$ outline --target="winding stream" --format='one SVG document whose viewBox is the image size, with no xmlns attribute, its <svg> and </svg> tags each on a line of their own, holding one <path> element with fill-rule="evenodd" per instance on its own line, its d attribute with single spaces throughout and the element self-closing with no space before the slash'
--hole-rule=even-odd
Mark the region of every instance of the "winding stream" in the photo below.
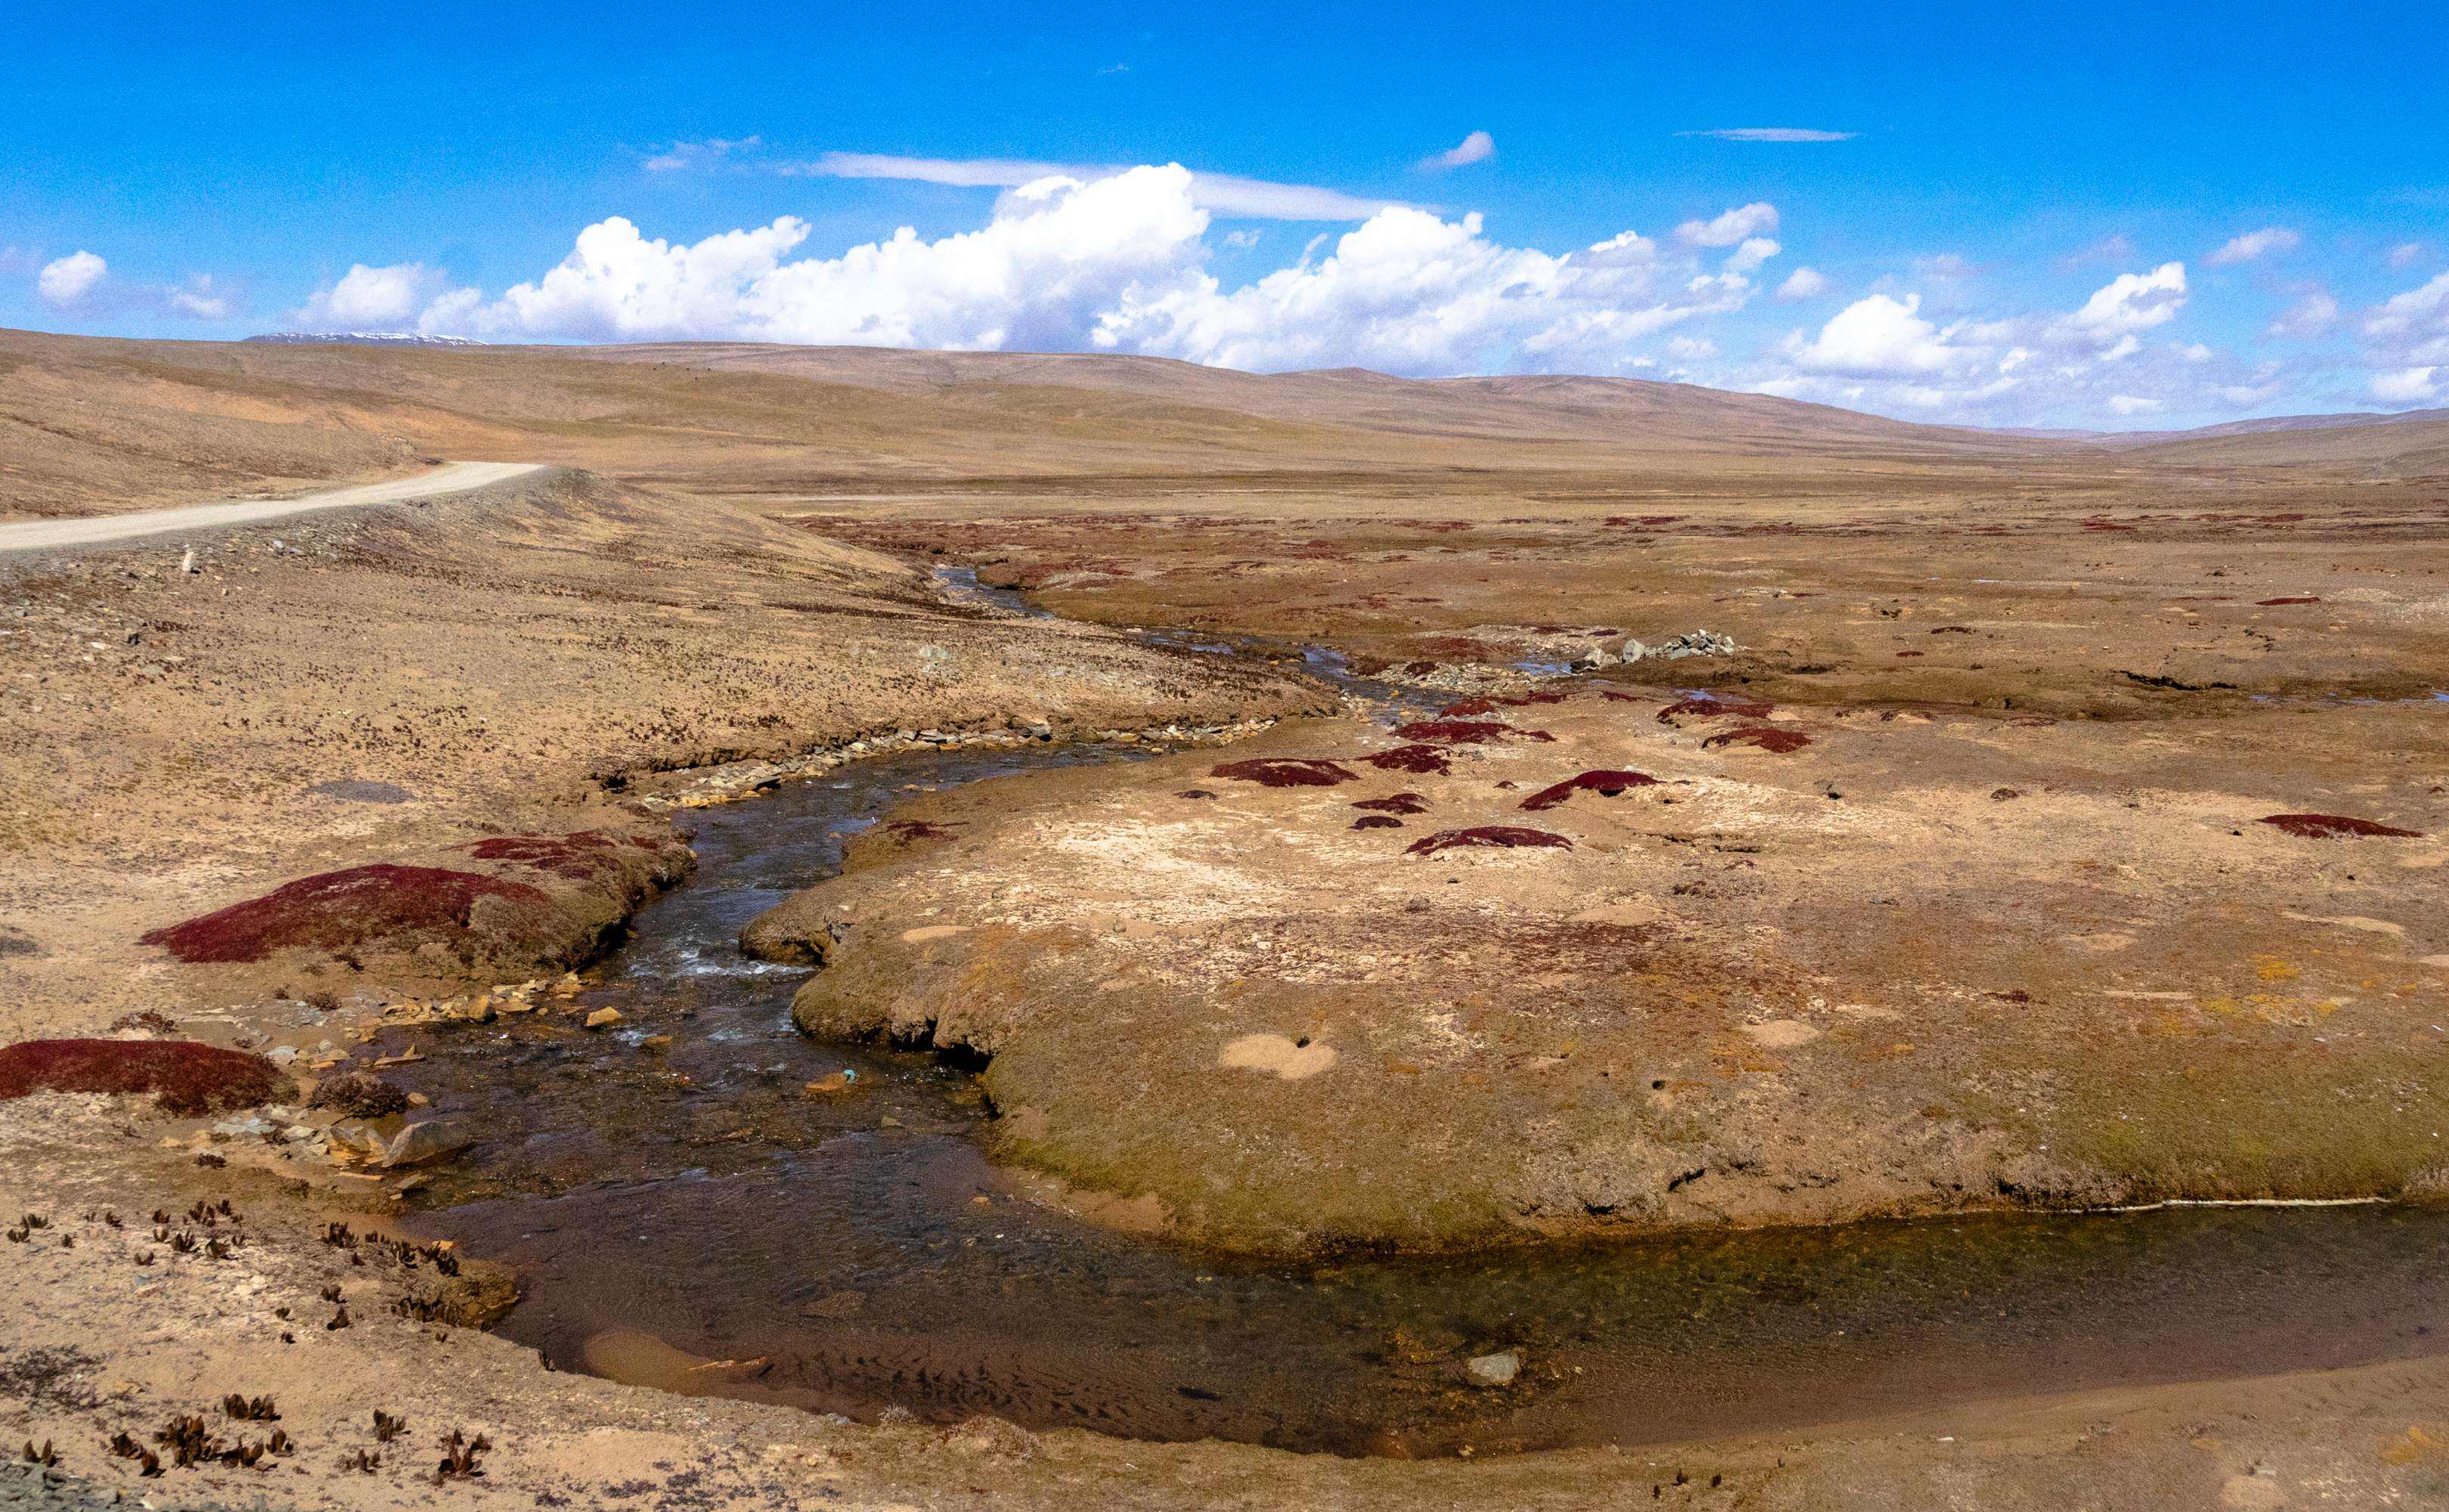
<svg viewBox="0 0 2449 1512">
<path fill-rule="evenodd" d="M 1032 1427 L 1077 1426 L 1148 1439 L 1220 1437 L 1302 1449 L 1415 1455 L 1645 1442 L 1786 1427 L 2000 1396 L 2337 1366 L 2432 1353 L 2449 1337 L 2449 1212 L 2417 1208 L 2183 1210 L 2080 1217 L 1992 1216 L 1815 1230 L 1711 1234 L 1447 1260 L 1283 1266 L 1216 1256 L 1090 1227 L 1034 1204 L 968 1138 L 988 1112 L 966 1072 L 930 1058 L 811 1043 L 791 1029 L 786 1006 L 801 971 L 745 961 L 732 943 L 747 919 L 837 869 L 843 841 L 910 793 L 1053 766 L 1145 757 L 1144 748 L 1085 746 L 897 756 L 689 816 L 701 866 L 693 881 L 649 906 L 581 1002 L 622 1010 L 619 1029 L 589 1035 L 565 1014 L 395 1033 L 428 1058 L 393 1073 L 484 1136 L 471 1158 L 437 1176 L 420 1226 L 521 1270 L 525 1300 L 497 1329 L 561 1367 L 867 1417 L 897 1407 L 943 1422 L 989 1411 Z M 1523 1364 L 1510 1387 L 1471 1386 L 1463 1362 L 1506 1349 Z M 811 1098 L 802 1087 L 840 1070 L 856 1073 L 849 1095 Z M 691 1368 L 639 1343 L 646 1336 L 713 1364 Z"/>
</svg>

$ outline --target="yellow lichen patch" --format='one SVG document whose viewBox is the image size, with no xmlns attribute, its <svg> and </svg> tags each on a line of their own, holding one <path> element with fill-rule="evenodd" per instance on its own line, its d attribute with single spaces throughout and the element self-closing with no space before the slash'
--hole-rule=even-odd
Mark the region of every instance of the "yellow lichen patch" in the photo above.
<svg viewBox="0 0 2449 1512">
<path fill-rule="evenodd" d="M 2409 1465 L 2440 1456 L 2449 1449 L 2449 1429 L 2438 1434 L 2420 1426 L 2411 1425 L 2402 1435 L 2385 1442 L 2380 1451 L 2380 1458 L 2383 1463 L 2395 1465 Z"/>
<path fill-rule="evenodd" d="M 2256 974 L 2259 980 L 2266 982 L 2293 980 L 2302 976 L 2302 970 L 2277 956 L 2264 955 L 2256 958 Z"/>
</svg>

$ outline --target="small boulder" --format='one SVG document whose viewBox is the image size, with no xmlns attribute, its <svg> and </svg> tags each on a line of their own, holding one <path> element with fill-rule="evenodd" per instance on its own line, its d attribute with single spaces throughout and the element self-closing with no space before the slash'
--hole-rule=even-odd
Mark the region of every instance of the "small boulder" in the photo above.
<svg viewBox="0 0 2449 1512">
<path fill-rule="evenodd" d="M 1509 1386 L 1517 1378 L 1522 1362 L 1516 1352 L 1509 1350 L 1471 1358 L 1466 1363 L 1466 1377 L 1475 1387 L 1492 1388 Z"/>
<path fill-rule="evenodd" d="M 466 1149 L 473 1142 L 472 1138 L 456 1126 L 440 1120 L 426 1120 L 410 1124 L 392 1140 L 379 1162 L 387 1168 L 401 1168 L 419 1165 L 445 1158 Z"/>
<path fill-rule="evenodd" d="M 607 1006 L 591 1011 L 584 1021 L 584 1026 L 590 1030 L 604 1029 L 621 1024 L 627 1017 L 617 1009 Z"/>
<path fill-rule="evenodd" d="M 331 1077 L 317 1087 L 308 1106 L 328 1110 L 346 1118 L 376 1119 L 405 1111 L 411 1103 L 407 1093 L 376 1076 L 362 1071 L 348 1071 Z"/>
</svg>

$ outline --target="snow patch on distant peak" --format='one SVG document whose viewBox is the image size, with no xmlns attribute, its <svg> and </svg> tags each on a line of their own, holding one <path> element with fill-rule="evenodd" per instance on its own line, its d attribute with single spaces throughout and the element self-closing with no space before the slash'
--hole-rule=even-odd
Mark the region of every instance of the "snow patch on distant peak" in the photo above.
<svg viewBox="0 0 2449 1512">
<path fill-rule="evenodd" d="M 444 347 L 482 347 L 490 343 L 465 337 L 432 335 L 407 332 L 336 332 L 332 333 L 269 333 L 245 337 L 246 342 L 263 344 L 355 344 L 387 346 Z"/>
</svg>

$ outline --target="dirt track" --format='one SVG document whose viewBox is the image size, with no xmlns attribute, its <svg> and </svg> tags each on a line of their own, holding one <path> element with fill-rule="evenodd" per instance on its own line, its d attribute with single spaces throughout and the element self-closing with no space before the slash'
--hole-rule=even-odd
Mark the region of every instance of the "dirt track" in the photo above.
<svg viewBox="0 0 2449 1512">
<path fill-rule="evenodd" d="M 540 469 L 541 463 L 457 462 L 421 475 L 357 485 L 284 499 L 248 499 L 204 502 L 170 508 L 89 518 L 37 521 L 0 525 L 0 551 L 29 551 L 100 545 L 169 532 L 212 530 L 340 508 L 434 498 L 504 483 Z"/>
</svg>

